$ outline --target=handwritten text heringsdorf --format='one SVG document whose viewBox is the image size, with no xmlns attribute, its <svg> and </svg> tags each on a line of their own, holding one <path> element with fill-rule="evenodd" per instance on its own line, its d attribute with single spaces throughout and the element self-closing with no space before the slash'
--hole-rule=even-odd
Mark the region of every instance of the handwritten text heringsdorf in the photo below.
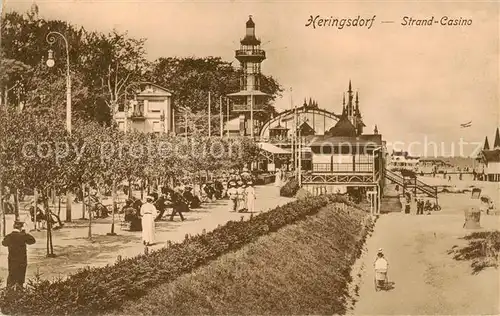
<svg viewBox="0 0 500 316">
<path fill-rule="evenodd" d="M 307 27 L 311 27 L 315 29 L 319 27 L 324 27 L 322 28 L 331 27 L 336 27 L 337 29 L 341 29 L 351 27 L 365 27 L 369 29 L 372 27 L 375 20 L 376 15 L 370 18 L 363 18 L 359 15 L 354 18 L 335 18 L 331 16 L 328 18 L 324 18 L 319 15 L 315 16 L 311 15 L 308 20 L 305 26 Z"/>
</svg>

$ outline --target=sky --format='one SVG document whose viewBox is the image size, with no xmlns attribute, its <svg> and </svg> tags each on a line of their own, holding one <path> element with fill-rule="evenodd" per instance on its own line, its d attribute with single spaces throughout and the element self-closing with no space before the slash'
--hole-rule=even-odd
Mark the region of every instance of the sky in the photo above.
<svg viewBox="0 0 500 316">
<path fill-rule="evenodd" d="M 289 109 L 292 102 L 300 106 L 304 98 L 313 97 L 321 107 L 339 114 L 342 106 L 342 94 L 348 89 L 348 81 L 352 80 L 353 90 L 359 92 L 360 104 L 367 132 L 372 132 L 375 124 L 389 145 L 406 149 L 410 146 L 413 154 L 429 155 L 429 144 L 436 143 L 439 156 L 452 154 L 469 155 L 487 135 L 492 146 L 496 127 L 500 125 L 499 74 L 499 18 L 500 10 L 498 2 L 438 2 L 364 1 L 360 2 L 334 1 L 131 1 L 74 1 L 38 0 L 39 13 L 42 18 L 66 20 L 90 30 L 109 31 L 115 28 L 133 36 L 147 39 L 146 46 L 149 59 L 171 56 L 219 56 L 238 65 L 233 53 L 245 33 L 245 23 L 251 14 L 256 25 L 256 34 L 263 42 L 268 57 L 262 64 L 262 73 L 275 77 L 286 90 L 274 106 L 280 110 Z M 310 16 L 323 18 L 354 19 L 358 17 L 365 19 L 375 18 L 372 27 L 318 27 L 306 26 Z M 4 0 L 4 11 L 27 11 L 32 4 L 32 0 Z M 402 26 L 404 16 L 416 19 L 434 19 L 439 22 L 431 26 Z M 443 17 L 473 20 L 470 26 L 441 26 L 439 20 Z M 460 124 L 472 121 L 471 128 L 461 128 Z"/>
</svg>

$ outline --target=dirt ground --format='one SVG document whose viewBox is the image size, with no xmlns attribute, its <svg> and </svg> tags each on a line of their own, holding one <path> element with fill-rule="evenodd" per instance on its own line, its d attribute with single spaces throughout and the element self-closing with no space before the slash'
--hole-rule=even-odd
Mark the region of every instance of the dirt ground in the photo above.
<svg viewBox="0 0 500 316">
<path fill-rule="evenodd" d="M 118 255 L 123 258 L 135 256 L 144 252 L 144 247 L 141 241 L 141 232 L 131 232 L 120 229 L 120 217 L 116 216 L 115 236 L 107 236 L 111 228 L 111 218 L 93 220 L 92 229 L 92 239 L 88 239 L 88 220 L 75 220 L 71 223 L 66 223 L 62 229 L 53 232 L 53 241 L 55 258 L 46 258 L 46 231 L 31 231 L 36 240 L 36 244 L 28 247 L 28 263 L 27 278 L 33 278 L 38 272 L 42 279 L 52 279 L 65 276 L 87 266 L 104 266 L 116 262 Z M 232 220 L 248 219 L 250 213 L 230 213 L 225 199 L 212 203 L 203 204 L 201 209 L 196 209 L 184 214 L 186 220 L 181 222 L 179 216 L 175 217 L 174 222 L 162 221 L 156 223 L 156 244 L 150 247 L 154 250 L 163 247 L 169 242 L 181 242 L 187 233 L 192 235 L 200 233 L 204 230 L 209 231 Z M 263 212 L 290 201 L 294 199 L 279 197 L 279 188 L 267 184 L 267 186 L 256 186 L 256 212 Z M 0 247 L 0 284 L 5 283 L 7 276 L 7 251 L 6 247 Z M 81 218 L 81 204 L 72 204 L 72 218 Z M 7 215 L 7 233 L 12 230 L 13 215 Z M 28 215 L 23 212 L 20 217 Z M 60 213 L 64 214 L 64 210 Z"/>
<path fill-rule="evenodd" d="M 377 221 L 373 235 L 367 240 L 366 251 L 357 263 L 358 269 L 353 272 L 359 277 L 359 298 L 350 314 L 359 315 L 444 315 L 499 314 L 499 283 L 500 277 L 498 269 L 488 268 L 476 275 L 472 274 L 471 262 L 454 260 L 448 252 L 453 246 L 467 244 L 461 238 L 474 230 L 467 230 L 463 228 L 465 209 L 476 205 L 476 201 L 470 199 L 470 193 L 464 194 L 440 194 L 439 199 L 443 210 L 429 215 L 420 215 L 396 213 L 381 216 Z M 373 264 L 378 248 L 383 248 L 389 263 L 388 278 L 392 289 L 376 292 L 374 286 L 374 277 Z M 482 230 L 500 229 L 500 216 L 484 215 L 481 219 Z"/>
</svg>

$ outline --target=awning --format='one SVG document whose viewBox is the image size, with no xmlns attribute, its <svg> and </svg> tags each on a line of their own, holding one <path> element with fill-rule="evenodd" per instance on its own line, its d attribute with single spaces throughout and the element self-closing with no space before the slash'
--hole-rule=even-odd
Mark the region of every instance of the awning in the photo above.
<svg viewBox="0 0 500 316">
<path fill-rule="evenodd" d="M 252 95 L 257 96 L 269 96 L 269 94 L 267 94 L 261 91 L 257 90 L 253 90 L 245 91 L 247 90 L 243 90 L 238 92 L 229 94 L 227 96 L 231 97 L 232 96 L 248 96 Z"/>
<path fill-rule="evenodd" d="M 261 149 L 271 153 L 274 154 L 291 154 L 291 152 L 276 146 L 269 143 L 258 143 L 259 148 L 261 148 Z"/>
</svg>

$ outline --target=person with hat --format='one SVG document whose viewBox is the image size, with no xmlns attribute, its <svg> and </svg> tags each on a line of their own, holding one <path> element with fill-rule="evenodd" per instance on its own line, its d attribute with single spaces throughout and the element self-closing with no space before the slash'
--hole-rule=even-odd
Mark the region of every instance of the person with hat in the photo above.
<svg viewBox="0 0 500 316">
<path fill-rule="evenodd" d="M 238 202 L 238 192 L 236 187 L 236 183 L 234 181 L 230 181 L 229 180 L 227 193 L 229 198 L 229 206 L 230 212 L 234 212 L 237 210 Z"/>
<path fill-rule="evenodd" d="M 13 226 L 13 230 L 10 234 L 6 235 L 2 242 L 2 246 L 8 247 L 8 272 L 7 287 L 11 287 L 18 286 L 22 287 L 25 281 L 25 278 L 27 266 L 27 245 L 31 245 L 35 243 L 35 238 L 31 235 L 26 233 L 25 231 L 23 222 L 16 221 Z"/>
<path fill-rule="evenodd" d="M 173 209 L 169 220 L 172 221 L 174 220 L 174 216 L 178 213 L 181 218 L 181 221 L 184 221 L 185 219 L 182 213 L 184 212 L 188 212 L 189 211 L 189 207 L 186 201 L 182 195 L 182 192 L 177 188 L 176 188 L 172 191 L 170 191 L 170 199 L 172 203 Z"/>
<path fill-rule="evenodd" d="M 378 288 L 383 286 L 387 281 L 388 262 L 384 256 L 382 248 L 378 249 L 377 257 L 374 263 L 375 277 L 376 283 L 377 281 L 377 285 L 376 289 L 378 290 Z"/>
<path fill-rule="evenodd" d="M 245 189 L 246 187 L 244 182 L 243 181 L 239 181 L 238 184 L 237 192 L 238 196 L 237 208 L 238 212 L 244 212 L 246 209 Z"/>
<path fill-rule="evenodd" d="M 142 217 L 142 235 L 143 243 L 148 246 L 154 243 L 155 226 L 155 222 L 154 220 L 157 215 L 157 211 L 155 207 L 152 203 L 154 199 L 153 197 L 148 195 L 146 198 L 146 202 L 141 206 L 140 213 Z"/>
<path fill-rule="evenodd" d="M 253 213 L 255 210 L 255 203 L 256 197 L 255 190 L 253 186 L 253 182 L 248 180 L 247 185 L 249 185 L 245 188 L 246 204 L 247 211 Z"/>
</svg>

